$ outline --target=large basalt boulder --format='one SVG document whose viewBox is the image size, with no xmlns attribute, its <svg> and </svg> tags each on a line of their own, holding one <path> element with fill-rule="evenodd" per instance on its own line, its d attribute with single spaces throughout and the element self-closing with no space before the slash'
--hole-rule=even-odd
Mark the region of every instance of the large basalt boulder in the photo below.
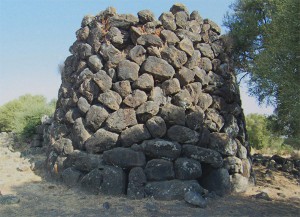
<svg viewBox="0 0 300 217">
<path fill-rule="evenodd" d="M 151 136 L 147 129 L 145 125 L 141 124 L 139 124 L 128 128 L 121 133 L 119 140 L 123 147 L 129 147 L 135 143 L 138 143 L 151 138 Z"/>
<path fill-rule="evenodd" d="M 173 167 L 173 163 L 170 161 L 162 159 L 155 159 L 148 161 L 148 162 L 144 170 L 148 181 L 158 181 L 174 179 L 175 176 Z"/>
<path fill-rule="evenodd" d="M 145 192 L 147 196 L 151 196 L 159 200 L 180 200 L 184 199 L 184 194 L 189 191 L 193 191 L 201 193 L 203 193 L 203 189 L 196 180 L 192 180 L 184 181 L 173 179 L 175 180 L 163 181 L 148 182 L 145 187 Z"/>
<path fill-rule="evenodd" d="M 169 124 L 175 125 L 173 124 L 181 125 L 185 125 L 185 109 L 172 104 L 169 104 L 169 103 L 161 107 L 159 115 L 160 116 Z"/>
<path fill-rule="evenodd" d="M 77 170 L 70 167 L 66 169 L 62 172 L 62 178 L 64 183 L 69 186 L 71 187 L 78 184 L 81 174 L 82 175 L 80 171 Z"/>
<path fill-rule="evenodd" d="M 223 161 L 222 157 L 220 153 L 213 150 L 200 147 L 192 145 L 184 145 L 182 149 L 182 152 L 183 156 L 197 160 L 201 162 L 209 164 L 213 167 L 218 168 L 222 166 L 223 165 Z"/>
<path fill-rule="evenodd" d="M 103 156 L 103 160 L 106 164 L 110 165 L 114 165 L 123 168 L 143 167 L 146 163 L 146 159 L 144 153 L 140 152 L 137 152 L 131 149 L 127 148 L 118 147 L 108 151 L 104 152 Z"/>
<path fill-rule="evenodd" d="M 63 166 L 64 168 L 73 167 L 77 170 L 81 171 L 82 172 L 89 172 L 93 170 L 93 169 L 102 168 L 103 166 L 103 160 L 102 155 L 94 154 L 89 154 L 83 151 L 81 151 L 75 150 L 75 151 L 68 155 L 66 159 L 63 162 Z"/>
<path fill-rule="evenodd" d="M 175 73 L 175 69 L 164 60 L 153 56 L 151 56 L 147 58 L 147 60 L 143 63 L 142 70 L 142 71 L 150 74 L 154 76 L 154 78 L 161 80 L 166 80 L 173 77 Z"/>
<path fill-rule="evenodd" d="M 88 109 L 85 120 L 86 122 L 86 126 L 91 128 L 93 130 L 98 130 L 105 121 L 109 114 L 105 108 L 103 106 L 99 105 L 93 105 Z"/>
<path fill-rule="evenodd" d="M 229 174 L 227 170 L 223 168 L 219 168 L 219 169 L 212 170 L 208 175 L 202 178 L 200 182 L 201 184 L 204 188 L 214 192 L 221 196 L 223 196 L 231 192 L 231 185 L 230 178 Z"/>
<path fill-rule="evenodd" d="M 171 140 L 176 141 L 183 144 L 190 143 L 188 144 L 197 143 L 199 140 L 199 135 L 197 132 L 190 129 L 189 128 L 178 125 L 173 125 L 175 126 L 170 127 L 167 133 L 168 136 Z"/>
<path fill-rule="evenodd" d="M 100 192 L 104 194 L 111 195 L 119 196 L 125 194 L 126 186 L 126 175 L 124 171 L 121 168 L 112 166 L 105 166 L 103 172 L 103 180 L 100 188 Z"/>
<path fill-rule="evenodd" d="M 145 193 L 144 188 L 145 190 L 145 184 L 147 183 L 146 176 L 142 168 L 140 167 L 135 167 L 131 169 L 129 173 L 128 180 L 127 196 L 132 199 L 141 199 L 145 197 Z"/>
<path fill-rule="evenodd" d="M 212 133 L 210 137 L 210 144 L 209 146 L 210 148 L 219 152 L 222 154 L 230 156 L 234 156 L 236 154 L 237 150 L 237 145 L 236 141 L 232 139 L 229 135 L 222 133 Z"/>
<path fill-rule="evenodd" d="M 60 178 L 70 186 L 79 185 L 90 192 L 114 195 L 126 195 L 133 199 L 139 199 L 149 196 L 159 199 L 169 200 L 174 199 L 185 199 L 188 203 L 201 207 L 206 207 L 206 199 L 202 197 L 204 192 L 200 183 L 210 191 L 214 191 L 221 195 L 228 194 L 232 188 L 235 192 L 244 191 L 251 173 L 251 160 L 240 96 L 228 51 L 224 36 L 220 36 L 220 27 L 210 20 L 202 18 L 197 11 L 189 12 L 185 5 L 175 4 L 157 19 L 151 11 L 147 10 L 138 11 L 137 16 L 130 14 L 118 14 L 114 8 L 110 7 L 94 16 L 90 15 L 84 17 L 76 35 L 76 40 L 70 48 L 71 55 L 66 58 L 62 72 L 62 83 L 58 93 L 58 100 L 52 123 L 48 124 L 43 144 L 39 139 L 39 145 L 47 144 L 47 168 L 54 177 Z M 284 170 L 290 170 L 290 166 L 285 163 Z"/>
<path fill-rule="evenodd" d="M 80 184 L 84 189 L 93 193 L 99 193 L 100 188 L 103 180 L 103 175 L 102 170 L 99 170 L 98 168 L 93 170 L 81 178 Z"/>
<path fill-rule="evenodd" d="M 152 137 L 157 138 L 163 137 L 166 133 L 167 128 L 165 122 L 162 118 L 158 116 L 154 116 L 146 122 L 146 124 L 147 128 L 150 133 Z"/>
<path fill-rule="evenodd" d="M 160 158 L 173 160 L 179 157 L 181 153 L 181 146 L 179 143 L 165 140 L 159 139 L 156 139 L 152 140 L 148 140 L 144 141 L 141 145 L 144 149 L 145 154 L 150 157 L 153 158 Z"/>
<path fill-rule="evenodd" d="M 104 129 L 99 129 L 96 133 L 85 142 L 85 147 L 87 152 L 90 153 L 101 153 L 104 151 L 114 148 L 117 144 L 117 142 L 119 135 L 115 133 L 108 131 Z"/>
<path fill-rule="evenodd" d="M 106 124 L 109 130 L 116 132 L 120 132 L 124 129 L 129 126 L 133 126 L 137 124 L 136 116 L 136 112 L 132 109 L 119 109 L 119 110 L 109 115 L 109 116 L 106 121 Z"/>
<path fill-rule="evenodd" d="M 185 158 L 179 158 L 175 161 L 174 165 L 175 175 L 177 179 L 186 180 L 191 180 L 200 178 L 202 174 L 202 170 L 201 163 L 198 161 L 193 159 Z"/>
</svg>

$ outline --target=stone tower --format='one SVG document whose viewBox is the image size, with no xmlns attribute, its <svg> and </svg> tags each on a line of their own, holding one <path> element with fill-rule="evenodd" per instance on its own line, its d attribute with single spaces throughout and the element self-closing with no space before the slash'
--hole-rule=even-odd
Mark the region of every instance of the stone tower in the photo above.
<svg viewBox="0 0 300 217">
<path fill-rule="evenodd" d="M 202 194 L 208 193 L 204 189 L 223 195 L 231 191 L 243 191 L 247 185 L 251 167 L 249 156 L 249 149 L 245 132 L 245 124 L 236 77 L 230 66 L 230 59 L 226 53 L 226 46 L 219 26 L 209 19 L 202 19 L 198 12 L 194 11 L 190 14 L 183 4 L 176 4 L 171 7 L 170 12 L 162 13 L 158 21 L 150 10 L 139 11 L 137 17 L 130 14 L 117 14 L 115 8 L 109 8 L 95 16 L 84 16 L 81 27 L 76 33 L 77 40 L 70 48 L 71 55 L 66 59 L 61 73 L 62 83 L 58 93 L 58 100 L 53 122 L 48 132 L 49 140 L 47 167 L 52 175 L 63 180 L 67 185 L 79 185 L 91 191 L 114 195 L 126 194 L 130 198 L 141 198 L 149 196 L 159 199 L 182 199 L 186 191 L 195 191 Z"/>
</svg>

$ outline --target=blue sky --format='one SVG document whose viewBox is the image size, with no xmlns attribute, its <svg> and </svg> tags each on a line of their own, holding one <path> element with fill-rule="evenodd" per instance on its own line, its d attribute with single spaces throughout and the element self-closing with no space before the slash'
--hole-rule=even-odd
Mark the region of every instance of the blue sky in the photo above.
<svg viewBox="0 0 300 217">
<path fill-rule="evenodd" d="M 25 0 L 0 0 L 0 105 L 5 103 L 26 93 L 37 94 L 41 94 L 47 97 L 48 99 L 57 98 L 57 94 L 60 83 L 60 76 L 58 72 L 58 64 L 62 63 L 69 54 L 69 48 L 75 40 L 75 31 L 79 28 L 83 16 L 87 14 L 91 14 L 95 15 L 109 6 L 115 7 L 118 13 L 131 13 L 136 15 L 138 11 L 145 9 L 150 9 L 157 17 L 163 12 L 168 11 L 171 6 L 179 1 L 165 0 L 153 0 L 149 1 L 141 0 Z M 221 26 L 224 15 L 229 9 L 229 5 L 235 0 L 181 0 L 180 2 L 186 5 L 190 11 L 198 10 L 203 18 L 209 18 L 217 23 Z M 273 108 L 259 107 L 255 99 L 247 96 L 246 89 L 244 86 L 241 90 L 243 105 L 246 114 L 251 113 L 264 113 L 268 114 L 272 113 Z"/>
</svg>

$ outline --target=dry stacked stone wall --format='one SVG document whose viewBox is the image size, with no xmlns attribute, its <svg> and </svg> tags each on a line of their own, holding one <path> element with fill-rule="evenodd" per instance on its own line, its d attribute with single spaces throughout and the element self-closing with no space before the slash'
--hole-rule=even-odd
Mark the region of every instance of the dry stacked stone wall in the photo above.
<svg viewBox="0 0 300 217">
<path fill-rule="evenodd" d="M 114 195 L 125 195 L 135 199 L 151 196 L 158 199 L 182 199 L 187 192 L 193 192 L 204 195 L 213 191 L 221 196 L 232 191 L 243 191 L 247 185 L 251 167 L 247 147 L 244 118 L 236 78 L 230 66 L 230 61 L 226 53 L 226 47 L 219 25 L 208 19 L 202 19 L 197 10 L 190 13 L 183 4 L 176 4 L 171 7 L 170 12 L 163 13 L 157 20 L 151 11 L 145 10 L 138 12 L 137 17 L 130 14 L 117 14 L 114 8 L 109 8 L 95 16 L 84 16 L 81 27 L 76 33 L 77 40 L 70 48 L 71 54 L 65 61 L 61 76 L 62 82 L 58 95 L 58 100 L 53 123 L 48 131 L 49 148 L 47 162 L 47 168 L 53 176 L 60 178 L 70 186 L 79 185 L 93 192 Z"/>
</svg>

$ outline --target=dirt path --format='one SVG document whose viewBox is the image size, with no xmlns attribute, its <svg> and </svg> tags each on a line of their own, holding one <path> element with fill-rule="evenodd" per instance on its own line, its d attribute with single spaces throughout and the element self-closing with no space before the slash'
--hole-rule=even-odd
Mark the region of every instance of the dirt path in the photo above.
<svg viewBox="0 0 300 217">
<path fill-rule="evenodd" d="M 3 195 L 11 194 L 16 196 L 20 201 L 14 204 L 0 204 L 0 217 L 37 216 L 49 217 L 66 216 L 99 216 L 121 216 L 138 216 L 136 217 L 145 216 L 153 217 L 166 216 L 228 216 L 297 216 L 300 212 L 300 192 L 299 181 L 282 172 L 275 172 L 266 175 L 266 168 L 261 166 L 255 168 L 257 175 L 258 185 L 254 187 L 249 188 L 246 193 L 238 195 L 233 195 L 209 201 L 207 209 L 203 209 L 192 207 L 182 201 L 177 201 L 167 202 L 148 199 L 137 201 L 100 195 L 92 195 L 77 189 L 71 189 L 59 183 L 45 179 L 46 175 L 39 168 L 44 159 L 41 148 L 31 149 L 19 147 L 17 152 L 9 145 L 13 142 L 8 139 L 0 139 L 0 190 Z M 261 192 L 266 192 L 272 200 L 269 201 L 252 197 Z"/>
</svg>

